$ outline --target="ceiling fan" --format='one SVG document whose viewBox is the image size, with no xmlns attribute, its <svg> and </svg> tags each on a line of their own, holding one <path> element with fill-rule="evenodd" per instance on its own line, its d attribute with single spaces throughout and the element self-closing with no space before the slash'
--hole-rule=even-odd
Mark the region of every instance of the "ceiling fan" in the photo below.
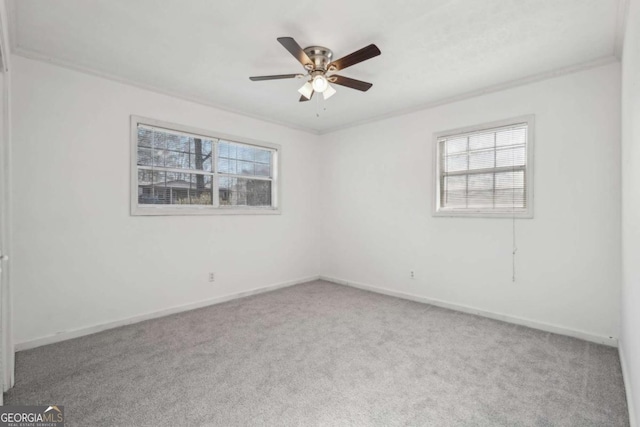
<svg viewBox="0 0 640 427">
<path fill-rule="evenodd" d="M 322 93 L 325 100 L 334 95 L 336 91 L 329 83 L 340 85 L 365 92 L 372 87 L 371 83 L 333 74 L 346 68 L 372 58 L 382 53 L 375 44 L 371 44 L 342 58 L 332 61 L 333 53 L 330 49 L 319 46 L 311 46 L 304 49 L 291 37 L 281 37 L 276 39 L 305 67 L 306 74 L 287 74 L 250 77 L 251 81 L 257 81 L 296 78 L 307 78 L 307 82 L 297 91 L 301 93 L 300 102 L 309 101 L 316 92 Z"/>
</svg>

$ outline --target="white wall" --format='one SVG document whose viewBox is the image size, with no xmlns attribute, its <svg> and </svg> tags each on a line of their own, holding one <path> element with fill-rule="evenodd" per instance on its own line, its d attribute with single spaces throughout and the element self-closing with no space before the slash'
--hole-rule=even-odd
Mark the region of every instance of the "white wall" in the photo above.
<svg viewBox="0 0 640 427">
<path fill-rule="evenodd" d="M 640 3 L 636 0 L 631 0 L 627 20 L 622 70 L 622 222 L 623 263 L 622 284 L 622 308 L 621 357 L 624 364 L 629 405 L 635 410 L 636 424 L 640 426 L 640 362 Z"/>
<path fill-rule="evenodd" d="M 597 337 L 617 337 L 620 283 L 620 64 L 604 66 L 349 129 L 324 136 L 322 169 L 323 197 L 324 274 L 330 277 L 553 325 Z M 512 221 L 507 219 L 435 218 L 431 216 L 433 188 L 433 133 L 527 114 L 535 114 L 535 218 L 517 220 L 517 281 L 512 284 Z M 416 279 L 409 279 L 409 270 L 415 270 Z"/>
<path fill-rule="evenodd" d="M 620 66 L 613 64 L 354 128 L 319 137 L 20 57 L 13 57 L 13 173 L 15 342 L 22 343 L 50 335 L 319 274 L 553 325 L 597 337 L 617 337 L 620 285 Z M 133 114 L 283 144 L 283 215 L 273 216 L 129 217 L 129 114 Z M 533 113 L 536 117 L 535 219 L 518 221 L 517 283 L 511 283 L 511 221 L 499 219 L 435 218 L 431 216 L 433 132 Z M 206 281 L 209 270 L 218 274 L 214 285 Z M 414 280 L 409 279 L 409 269 L 417 272 Z"/>
<path fill-rule="evenodd" d="M 318 274 L 318 258 L 315 251 L 318 181 L 316 162 L 317 136 L 147 91 L 21 57 L 13 57 L 13 113 L 14 275 L 13 277 L 16 344 L 57 333 L 118 320 L 181 305 L 311 276 Z M 134 217 L 129 215 L 130 162 L 129 118 L 131 114 L 202 128 L 223 133 L 282 144 L 282 215 Z M 208 283 L 208 271 L 216 272 L 216 283 Z"/>
</svg>

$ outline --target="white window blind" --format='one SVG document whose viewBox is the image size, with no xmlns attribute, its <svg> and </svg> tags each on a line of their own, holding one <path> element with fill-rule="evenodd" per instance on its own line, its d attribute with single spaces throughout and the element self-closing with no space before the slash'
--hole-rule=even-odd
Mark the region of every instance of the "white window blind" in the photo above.
<svg viewBox="0 0 640 427">
<path fill-rule="evenodd" d="M 438 150 L 437 180 L 438 184 L 437 212 L 457 214 L 525 214 L 529 212 L 529 164 L 528 160 L 529 146 L 529 121 L 521 121 L 494 127 L 485 127 L 475 130 L 458 133 L 450 132 L 437 138 Z"/>
<path fill-rule="evenodd" d="M 132 198 L 133 214 L 177 214 L 200 213 L 218 211 L 276 209 L 276 182 L 277 176 L 276 169 L 278 148 L 243 143 L 183 130 L 182 126 L 166 124 L 150 124 L 132 119 L 132 136 L 135 140 L 135 187 L 136 199 Z"/>
</svg>

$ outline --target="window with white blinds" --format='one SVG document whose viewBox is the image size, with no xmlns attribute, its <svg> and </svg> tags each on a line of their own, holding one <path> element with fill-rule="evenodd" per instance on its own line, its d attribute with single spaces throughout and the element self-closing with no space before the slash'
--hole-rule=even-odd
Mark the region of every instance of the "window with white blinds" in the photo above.
<svg viewBox="0 0 640 427">
<path fill-rule="evenodd" d="M 132 116 L 132 215 L 173 215 L 219 213 L 278 213 L 277 170 L 279 147 L 273 144 L 240 142 L 224 136 L 211 134 L 209 132 Z"/>
<path fill-rule="evenodd" d="M 533 116 L 436 134 L 437 162 L 436 214 L 456 216 L 504 216 L 531 217 L 532 209 L 532 136 Z"/>
</svg>

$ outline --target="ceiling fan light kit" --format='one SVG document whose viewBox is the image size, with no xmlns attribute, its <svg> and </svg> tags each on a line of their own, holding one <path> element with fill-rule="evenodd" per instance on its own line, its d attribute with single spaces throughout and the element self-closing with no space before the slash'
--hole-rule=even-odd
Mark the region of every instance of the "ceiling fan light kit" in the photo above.
<svg viewBox="0 0 640 427">
<path fill-rule="evenodd" d="M 381 54 L 380 50 L 373 43 L 336 61 L 332 61 L 333 53 L 330 49 L 320 46 L 312 46 L 302 49 L 292 37 L 281 37 L 277 39 L 304 67 L 306 74 L 290 74 L 249 77 L 253 81 L 258 81 L 295 78 L 306 78 L 307 82 L 297 91 L 302 95 L 299 100 L 300 102 L 309 101 L 316 92 L 321 93 L 326 101 L 337 92 L 329 83 L 332 83 L 365 92 L 372 87 L 373 84 L 333 74 L 346 68 L 372 58 Z"/>
<path fill-rule="evenodd" d="M 323 96 L 324 100 L 327 100 L 337 92 L 334 88 L 329 85 L 327 85 L 327 89 L 323 92 Z"/>
<path fill-rule="evenodd" d="M 312 82 L 312 86 L 314 91 L 322 93 L 323 92 L 328 88 L 328 82 L 326 78 L 322 74 L 318 74 L 313 77 Z"/>
<path fill-rule="evenodd" d="M 308 99 L 310 99 L 314 90 L 312 85 L 311 82 L 306 82 L 298 91 L 301 95 Z"/>
</svg>

